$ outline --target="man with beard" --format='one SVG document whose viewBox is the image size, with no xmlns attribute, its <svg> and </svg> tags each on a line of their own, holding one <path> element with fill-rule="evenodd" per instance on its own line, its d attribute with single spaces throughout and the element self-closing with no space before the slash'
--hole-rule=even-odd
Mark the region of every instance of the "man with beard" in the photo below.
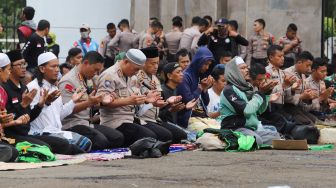
<svg viewBox="0 0 336 188">
<path fill-rule="evenodd" d="M 42 97 L 46 95 L 46 101 L 42 108 L 41 113 L 29 124 L 31 125 L 29 133 L 30 135 L 49 136 L 60 138 L 67 142 L 66 147 L 70 147 L 69 151 L 65 151 L 58 143 L 49 143 L 54 151 L 57 153 L 68 153 L 72 154 L 90 151 L 92 143 L 88 138 L 76 133 L 68 131 L 62 131 L 62 125 L 61 120 L 72 113 L 76 102 L 80 100 L 84 93 L 84 91 L 79 92 L 78 90 L 72 95 L 72 99 L 64 105 L 60 93 L 60 92 L 55 84 L 59 73 L 59 63 L 57 57 L 51 52 L 47 52 L 41 54 L 38 58 L 38 67 L 36 79 L 35 79 L 27 85 L 29 91 L 35 90 L 43 95 L 35 95 L 30 105 L 33 110 Z M 44 94 L 48 92 L 48 95 Z"/>
</svg>

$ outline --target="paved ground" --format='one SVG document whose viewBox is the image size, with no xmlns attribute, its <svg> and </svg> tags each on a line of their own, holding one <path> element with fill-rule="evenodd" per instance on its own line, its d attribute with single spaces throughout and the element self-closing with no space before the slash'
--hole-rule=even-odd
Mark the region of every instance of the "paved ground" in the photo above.
<svg viewBox="0 0 336 188">
<path fill-rule="evenodd" d="M 265 187 L 272 186 L 287 185 L 293 188 L 300 187 L 335 187 L 336 180 L 335 176 L 336 172 L 336 150 L 319 152 L 313 151 L 286 151 L 264 150 L 255 152 L 241 153 L 209 152 L 200 151 L 176 153 L 157 159 L 125 159 L 107 162 L 86 162 L 76 165 L 48 168 L 28 170 L 0 172 L 0 187 L 30 187 L 28 188 L 43 187 L 55 188 L 60 187 L 113 187 L 132 188 L 141 187 L 168 188 L 175 187 L 179 188 L 190 187 L 201 188 L 224 187 Z"/>
</svg>

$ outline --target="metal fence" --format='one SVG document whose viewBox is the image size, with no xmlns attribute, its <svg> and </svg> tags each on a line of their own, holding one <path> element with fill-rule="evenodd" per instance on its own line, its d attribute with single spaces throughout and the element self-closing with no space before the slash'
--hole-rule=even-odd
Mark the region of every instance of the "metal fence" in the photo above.
<svg viewBox="0 0 336 188">
<path fill-rule="evenodd" d="M 26 2 L 25 0 L 0 0 L 0 22 L 4 28 L 3 35 L 0 39 L 0 48 L 5 52 L 16 48 L 18 41 L 16 29 L 21 22 L 20 19 L 21 11 L 24 6 L 25 6 Z"/>
<path fill-rule="evenodd" d="M 328 59 L 329 65 L 329 73 L 334 72 L 336 63 L 336 0 L 322 0 L 322 23 L 321 50 L 321 56 Z"/>
</svg>

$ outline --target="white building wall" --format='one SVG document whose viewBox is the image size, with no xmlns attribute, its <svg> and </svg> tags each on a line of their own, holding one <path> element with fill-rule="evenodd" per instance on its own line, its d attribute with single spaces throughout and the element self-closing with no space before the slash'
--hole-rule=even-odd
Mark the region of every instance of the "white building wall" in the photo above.
<svg viewBox="0 0 336 188">
<path fill-rule="evenodd" d="M 56 41 L 60 46 L 60 62 L 63 63 L 68 51 L 74 42 L 80 38 L 79 28 L 82 23 L 88 23 L 91 27 L 91 36 L 99 43 L 102 38 L 106 35 L 106 27 L 107 23 L 112 22 L 117 25 L 122 18 L 130 19 L 131 0 L 98 0 L 94 1 L 90 0 L 39 0 L 27 0 L 27 6 L 32 6 L 36 9 L 34 20 L 37 22 L 42 19 L 48 20 L 51 24 L 51 29 L 50 31 L 55 33 L 57 37 Z"/>
</svg>

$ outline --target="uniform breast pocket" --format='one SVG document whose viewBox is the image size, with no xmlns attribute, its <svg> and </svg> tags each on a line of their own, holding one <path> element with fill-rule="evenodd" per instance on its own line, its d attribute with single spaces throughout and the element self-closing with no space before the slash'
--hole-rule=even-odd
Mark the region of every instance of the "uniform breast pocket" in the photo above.
<svg viewBox="0 0 336 188">
<path fill-rule="evenodd" d="M 120 98 L 124 98 L 129 96 L 129 94 L 127 88 L 121 88 L 120 90 L 119 88 L 118 94 Z"/>
</svg>

